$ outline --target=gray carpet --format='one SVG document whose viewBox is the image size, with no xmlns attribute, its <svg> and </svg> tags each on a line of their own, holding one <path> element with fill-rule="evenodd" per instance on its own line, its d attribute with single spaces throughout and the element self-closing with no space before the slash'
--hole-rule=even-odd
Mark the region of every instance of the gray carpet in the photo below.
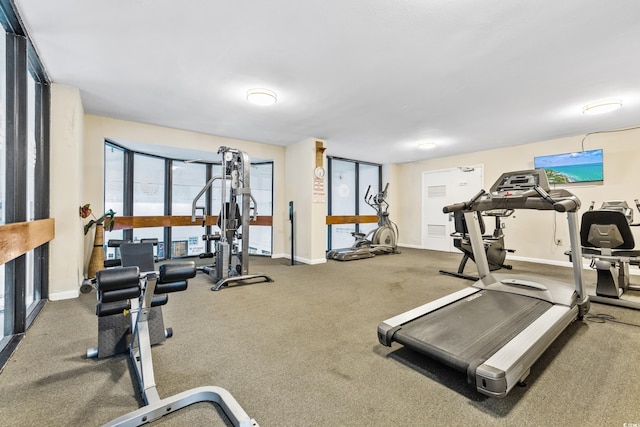
<svg viewBox="0 0 640 427">
<path fill-rule="evenodd" d="M 404 248 L 403 253 L 344 263 L 332 261 L 322 265 L 287 265 L 287 261 L 252 257 L 251 270 L 270 274 L 276 282 L 229 287 L 212 293 L 210 277 L 200 274 L 190 281 L 188 291 L 172 294 L 164 310 L 165 323 L 174 329 L 174 337 L 153 349 L 156 380 L 161 398 L 198 386 L 214 385 L 226 388 L 261 426 L 390 426 L 395 425 L 622 426 L 640 422 L 640 368 L 640 328 L 618 323 L 576 322 L 568 328 L 533 367 L 525 387 L 516 387 L 504 400 L 482 396 L 466 383 L 466 376 L 398 345 L 388 348 L 377 343 L 376 330 L 378 322 L 466 286 L 471 282 L 438 274 L 440 267 L 455 271 L 460 255 Z M 0 426 L 96 426 L 137 408 L 141 402 L 132 378 L 126 355 L 98 361 L 83 357 L 87 348 L 96 346 L 95 292 L 73 300 L 48 302 L 0 376 Z M 226 425 L 211 404 L 198 404 L 168 416 L 155 424 L 164 426 Z M 571 280 L 570 269 L 515 261 L 513 273 L 546 275 Z M 612 314 L 617 320 L 640 324 L 640 311 L 593 304 L 591 312 Z M 596 280 L 593 272 L 585 271 L 587 282 Z"/>
</svg>

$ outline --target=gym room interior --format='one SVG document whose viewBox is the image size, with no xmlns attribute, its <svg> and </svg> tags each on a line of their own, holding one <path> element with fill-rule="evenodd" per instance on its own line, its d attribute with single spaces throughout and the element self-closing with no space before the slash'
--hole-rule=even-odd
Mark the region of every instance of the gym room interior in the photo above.
<svg viewBox="0 0 640 427">
<path fill-rule="evenodd" d="M 0 426 L 161 425 L 325 426 L 456 425 L 537 426 L 639 426 L 640 295 L 630 287 L 640 281 L 640 243 L 609 263 L 589 254 L 570 220 L 611 201 L 626 201 L 629 233 L 638 241 L 640 160 L 640 4 L 634 1 L 548 0 L 517 4 L 501 2 L 373 1 L 246 2 L 135 0 L 100 3 L 74 0 L 0 0 L 0 20 L 4 26 L 0 167 Z M 547 212 L 519 207 L 501 220 L 507 267 L 488 273 L 584 284 L 583 305 L 501 397 L 491 396 L 470 380 L 470 373 L 400 343 L 383 345 L 379 327 L 402 313 L 471 288 L 475 281 L 440 273 L 457 269 L 464 254 L 454 246 L 454 217 L 441 209 L 468 201 L 482 189 L 485 197 L 546 200 L 568 192 L 578 203 L 568 208 L 551 199 Z M 139 360 L 129 349 L 111 357 L 90 357 L 88 350 L 101 343 L 97 299 L 110 297 L 90 265 L 119 257 L 109 239 L 138 240 L 151 237 L 159 285 L 173 265 L 194 267 L 185 286 L 170 294 L 161 308 L 164 338 Z M 226 152 L 248 156 L 253 193 L 243 190 L 244 180 L 221 174 L 243 202 L 259 192 L 252 232 L 264 239 L 233 259 L 270 279 L 232 283 L 211 291 L 216 279 L 204 267 L 215 261 L 220 234 L 206 242 L 200 236 L 220 229 L 215 220 L 233 215 L 209 192 L 203 215 L 196 215 L 194 195 L 226 164 Z M 589 151 L 599 153 L 599 177 L 548 183 L 547 190 L 489 191 L 505 172 L 533 172 L 547 156 L 573 157 Z M 351 261 L 328 259 L 329 250 L 350 247 L 359 231 L 367 248 L 380 247 L 368 233 L 379 225 L 374 202 L 384 191 L 384 218 L 392 220 L 394 249 Z M 610 280 L 629 280 L 630 289 L 611 303 L 586 296 L 597 293 L 602 279 L 612 271 Z M 146 300 L 111 315 L 132 320 L 130 332 L 146 337 Z M 176 170 L 200 167 L 202 182 L 181 191 Z M 168 399 L 205 386 L 214 399 L 181 398 L 181 408 Z M 156 276 L 138 272 L 129 274 L 141 295 Z M 104 234 L 92 222 L 111 209 L 116 213 Z M 114 266 L 102 278 L 123 281 L 125 267 Z M 153 159 L 154 169 L 136 173 L 136 159 Z M 483 267 L 469 259 L 464 273 L 483 276 Z M 138 362 L 152 368 L 156 378 L 139 379 Z M 490 238 L 480 237 L 472 254 L 479 256 Z M 117 174 L 109 161 L 113 151 L 122 156 Z M 487 234 L 493 231 L 493 217 L 483 215 Z M 258 95 L 270 105 L 252 105 L 250 95 Z M 430 191 L 446 187 L 447 194 L 434 198 Z M 473 202 L 455 208 L 473 212 Z"/>
</svg>

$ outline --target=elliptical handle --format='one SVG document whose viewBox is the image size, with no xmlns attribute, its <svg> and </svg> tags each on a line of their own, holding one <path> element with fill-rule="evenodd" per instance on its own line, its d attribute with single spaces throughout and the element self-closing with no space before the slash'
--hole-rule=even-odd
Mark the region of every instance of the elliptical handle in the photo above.
<svg viewBox="0 0 640 427">
<path fill-rule="evenodd" d="M 368 202 L 368 198 L 371 187 L 371 185 L 369 185 L 365 194 L 364 198 L 365 202 Z"/>
</svg>

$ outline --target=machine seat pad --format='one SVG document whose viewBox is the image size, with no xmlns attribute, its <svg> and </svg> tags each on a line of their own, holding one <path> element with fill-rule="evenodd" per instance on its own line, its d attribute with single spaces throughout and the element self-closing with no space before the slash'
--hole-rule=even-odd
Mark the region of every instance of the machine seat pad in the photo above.
<svg viewBox="0 0 640 427">
<path fill-rule="evenodd" d="M 168 295 L 164 294 L 159 295 L 155 294 L 153 298 L 151 303 L 151 307 L 154 307 L 164 305 L 168 302 Z"/>
<path fill-rule="evenodd" d="M 130 266 L 121 268 L 97 271 L 96 278 L 97 287 L 99 291 L 106 292 L 135 287 L 139 287 L 139 268 L 136 266 Z"/>
<path fill-rule="evenodd" d="M 189 261 L 187 262 L 173 263 L 160 266 L 159 273 L 159 278 L 158 282 L 164 284 L 171 282 L 186 280 L 195 277 L 196 273 L 195 261 Z"/>
<path fill-rule="evenodd" d="M 111 302 L 109 303 L 99 302 L 96 307 L 96 314 L 98 317 L 111 316 L 109 315 L 122 314 L 126 310 L 130 310 L 131 306 L 130 302 L 128 301 Z"/>
</svg>

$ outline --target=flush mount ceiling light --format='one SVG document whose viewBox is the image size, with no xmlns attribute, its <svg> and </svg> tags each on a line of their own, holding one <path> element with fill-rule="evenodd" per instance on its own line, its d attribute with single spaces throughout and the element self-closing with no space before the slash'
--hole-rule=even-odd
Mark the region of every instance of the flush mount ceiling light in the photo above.
<svg viewBox="0 0 640 427">
<path fill-rule="evenodd" d="M 277 94 L 270 90 L 262 88 L 256 88 L 247 90 L 247 100 L 255 105 L 266 106 L 272 105 L 276 103 L 277 99 Z"/>
<path fill-rule="evenodd" d="M 418 144 L 418 148 L 421 150 L 427 150 L 434 149 L 436 146 L 436 142 L 432 141 L 429 141 L 425 142 Z"/>
<path fill-rule="evenodd" d="M 622 101 L 619 99 L 609 99 L 605 100 L 602 100 L 591 103 L 583 107 L 583 114 L 590 115 L 601 114 L 613 111 L 619 109 L 622 105 Z"/>
</svg>

